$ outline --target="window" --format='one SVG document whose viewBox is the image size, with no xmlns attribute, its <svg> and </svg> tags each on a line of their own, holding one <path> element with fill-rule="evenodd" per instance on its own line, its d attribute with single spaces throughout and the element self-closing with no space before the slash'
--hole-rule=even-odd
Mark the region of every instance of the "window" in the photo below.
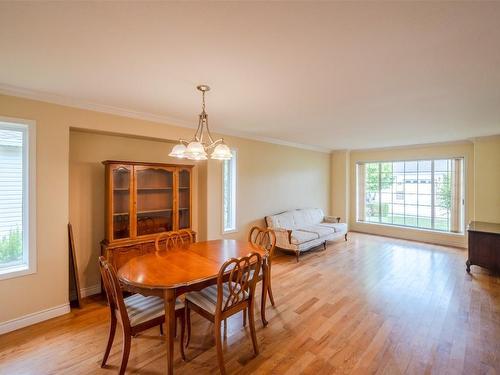
<svg viewBox="0 0 500 375">
<path fill-rule="evenodd" d="M 35 131 L 33 123 L 25 121 L 16 122 L 4 121 L 0 117 L 0 279 L 13 277 L 35 272 L 35 248 L 34 244 L 35 214 L 34 190 L 32 186 L 35 181 L 34 175 L 35 171 Z"/>
<path fill-rule="evenodd" d="M 232 159 L 223 161 L 222 170 L 223 198 L 223 233 L 233 232 L 236 231 L 236 159 L 236 152 L 232 149 Z"/>
<path fill-rule="evenodd" d="M 464 192 L 463 183 L 463 158 L 408 161 L 357 163 L 357 222 L 364 222 L 403 226 L 448 232 L 463 233 Z"/>
</svg>

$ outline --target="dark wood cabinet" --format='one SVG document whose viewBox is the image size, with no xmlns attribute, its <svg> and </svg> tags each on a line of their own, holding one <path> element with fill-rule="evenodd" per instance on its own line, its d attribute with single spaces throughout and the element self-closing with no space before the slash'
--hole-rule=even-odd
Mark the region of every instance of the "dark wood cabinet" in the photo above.
<svg viewBox="0 0 500 375">
<path fill-rule="evenodd" d="M 468 259 L 466 263 L 467 272 L 470 272 L 470 265 L 477 265 L 500 273 L 500 224 L 496 223 L 491 223 L 472 221 L 467 228 L 468 232 Z"/>
<path fill-rule="evenodd" d="M 105 217 L 105 238 L 101 243 L 102 254 L 118 269 L 132 257 L 155 251 L 154 240 L 159 233 L 182 229 L 192 230 L 192 170 L 193 166 L 108 160 L 103 162 L 105 166 L 106 200 Z"/>
</svg>

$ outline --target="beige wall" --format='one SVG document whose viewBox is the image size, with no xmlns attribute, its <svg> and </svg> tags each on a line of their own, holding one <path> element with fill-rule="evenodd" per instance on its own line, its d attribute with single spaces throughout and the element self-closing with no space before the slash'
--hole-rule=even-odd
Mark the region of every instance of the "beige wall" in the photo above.
<svg viewBox="0 0 500 375">
<path fill-rule="evenodd" d="M 474 212 L 474 146 L 472 142 L 466 141 L 446 144 L 423 146 L 414 146 L 398 148 L 371 150 L 350 151 L 349 176 L 350 214 L 349 226 L 350 230 L 389 236 L 460 247 L 467 247 L 467 239 L 465 234 L 442 233 L 433 231 L 426 231 L 400 227 L 357 222 L 356 217 L 356 163 L 360 161 L 366 161 L 413 160 L 417 159 L 463 157 L 465 158 L 465 195 L 466 199 L 465 210 L 465 223 L 469 222 L 473 218 Z"/>
<path fill-rule="evenodd" d="M 136 151 L 121 149 L 119 145 L 132 143 L 137 147 L 136 140 L 116 139 L 113 135 L 113 155 L 108 155 L 102 148 L 109 146 L 105 141 L 99 141 L 100 147 L 87 151 L 78 141 L 85 143 L 93 134 L 71 133 L 71 165 L 78 167 L 70 172 L 70 128 L 160 139 L 165 141 L 191 137 L 194 130 L 157 123 L 15 97 L 0 95 L 0 116 L 34 120 L 37 128 L 37 274 L 0 281 L 0 300 L 2 304 L 0 311 L 0 323 L 68 303 L 68 255 L 66 226 L 69 219 L 70 188 L 80 189 L 81 195 L 71 192 L 71 218 L 74 222 L 79 248 L 84 250 L 78 256 L 84 287 L 92 286 L 96 279 L 91 259 L 101 235 L 90 228 L 94 226 L 93 219 L 102 220 L 97 201 L 88 205 L 89 197 L 81 196 L 89 192 L 96 201 L 102 198 L 100 187 L 90 186 L 91 181 L 102 182 L 102 176 L 99 171 L 85 164 L 109 158 L 135 157 L 147 160 L 167 160 L 160 141 L 140 140 L 145 143 Z M 228 144 L 238 148 L 238 232 L 227 237 L 245 238 L 247 229 L 252 223 L 261 221 L 265 215 L 292 208 L 309 206 L 320 207 L 329 212 L 330 202 L 329 181 L 330 159 L 328 154 L 230 137 L 225 137 Z M 221 164 L 211 161 L 200 166 L 198 173 L 199 184 L 198 199 L 198 229 L 202 237 L 215 238 L 221 236 Z M 149 142 L 155 143 L 149 156 L 144 153 Z M 75 180 L 87 177 L 91 178 L 75 188 Z M 16 301 L 5 308 L 4 301 Z M 110 135 L 99 135 L 105 139 Z M 79 217 L 75 212 L 80 211 Z"/>
<path fill-rule="evenodd" d="M 288 147 L 225 136 L 225 140 L 237 150 L 237 232 L 222 236 L 222 185 L 221 164 L 214 161 L 208 162 L 208 191 L 210 219 L 208 226 L 207 235 L 209 239 L 222 237 L 226 238 L 245 239 L 251 226 L 256 225 L 264 225 L 264 216 L 295 208 L 319 207 L 329 214 L 330 198 L 330 154 L 315 152 Z"/>
<path fill-rule="evenodd" d="M 104 237 L 104 166 L 101 162 L 105 160 L 127 160 L 179 164 L 179 160 L 167 156 L 174 143 L 157 140 L 152 140 L 95 133 L 70 130 L 69 161 L 69 218 L 73 227 L 78 264 L 80 275 L 80 283 L 82 288 L 91 288 L 99 285 L 100 281 L 97 258 L 100 254 L 100 242 Z M 193 170 L 193 229 L 197 232 L 198 224 L 197 215 L 198 199 L 197 166 Z M 183 161 L 184 164 L 194 164 L 193 162 Z"/>
<path fill-rule="evenodd" d="M 475 178 L 475 220 L 500 223 L 500 134 L 499 136 L 485 137 L 478 138 L 474 140 L 474 156 L 475 164 L 474 168 Z"/>
<path fill-rule="evenodd" d="M 350 152 L 347 150 L 340 150 L 331 152 L 331 216 L 340 217 L 342 222 L 349 222 L 349 218 L 350 214 L 349 209 L 349 189 L 350 183 L 349 178 Z"/>
</svg>

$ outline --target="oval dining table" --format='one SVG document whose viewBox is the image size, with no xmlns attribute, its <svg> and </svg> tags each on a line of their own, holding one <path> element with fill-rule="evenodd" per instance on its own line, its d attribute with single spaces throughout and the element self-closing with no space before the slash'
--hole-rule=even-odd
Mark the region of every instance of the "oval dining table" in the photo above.
<svg viewBox="0 0 500 375">
<path fill-rule="evenodd" d="M 257 246 L 247 241 L 233 240 L 225 240 L 215 240 L 198 242 L 158 252 L 135 257 L 130 260 L 118 270 L 118 277 L 123 286 L 124 290 L 131 292 L 162 297 L 165 302 L 165 319 L 167 347 L 167 374 L 173 374 L 173 360 L 175 321 L 175 299 L 186 292 L 199 290 L 216 283 L 219 270 L 226 260 L 243 256 L 251 252 L 256 252 L 265 257 L 265 252 Z M 263 283 L 267 285 L 267 277 L 263 277 Z M 260 311 L 265 322 L 264 311 Z M 264 269 L 263 275 L 267 274 Z"/>
</svg>

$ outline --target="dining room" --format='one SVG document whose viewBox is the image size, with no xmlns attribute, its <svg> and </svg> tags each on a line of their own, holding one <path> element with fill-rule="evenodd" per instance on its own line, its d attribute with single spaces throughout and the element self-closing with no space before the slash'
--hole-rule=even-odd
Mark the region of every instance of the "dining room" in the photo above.
<svg viewBox="0 0 500 375">
<path fill-rule="evenodd" d="M 500 374 L 500 75 L 500 2 L 340 2 L 12 1 L 0 1 L 0 323 L 0 375 L 81 374 L 287 374 Z"/>
</svg>

